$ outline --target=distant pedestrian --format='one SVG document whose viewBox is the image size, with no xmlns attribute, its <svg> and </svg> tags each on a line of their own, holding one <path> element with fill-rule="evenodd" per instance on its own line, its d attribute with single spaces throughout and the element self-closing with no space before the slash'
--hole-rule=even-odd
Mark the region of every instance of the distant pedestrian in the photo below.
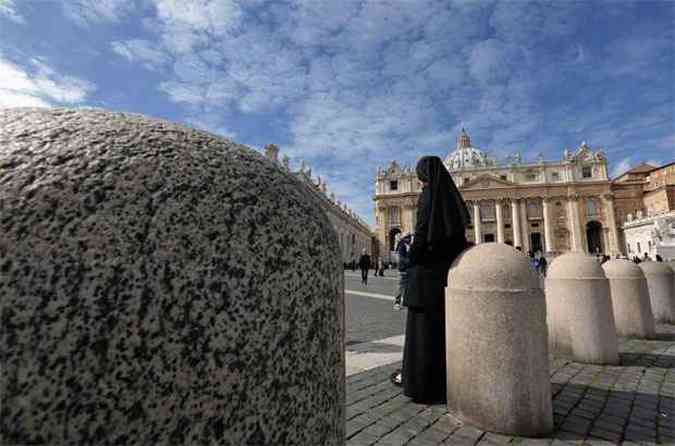
<svg viewBox="0 0 675 446">
<path fill-rule="evenodd" d="M 650 261 L 652 260 L 648 254 L 648 253 L 645 252 L 642 261 Z"/>
<path fill-rule="evenodd" d="M 658 254 L 656 254 L 655 258 L 657 262 L 663 262 L 663 258 Z"/>
<path fill-rule="evenodd" d="M 403 385 L 403 393 L 417 403 L 425 404 L 446 402 L 447 372 L 445 345 L 445 289 L 451 263 L 467 246 L 465 229 L 470 217 L 465 203 L 441 159 L 435 156 L 425 156 L 420 159 L 416 167 L 417 176 L 423 187 L 417 203 L 417 220 L 409 257 L 414 273 L 409 279 L 404 301 L 408 309 L 405 336 L 402 373 L 391 376 L 392 382 Z"/>
<path fill-rule="evenodd" d="M 400 310 L 401 308 L 402 301 L 405 295 L 405 291 L 408 283 L 409 272 L 408 271 L 410 267 L 409 253 L 412 234 L 408 234 L 400 239 L 396 250 L 398 257 L 399 283 L 399 290 L 397 295 L 394 300 L 394 310 Z"/>
<path fill-rule="evenodd" d="M 538 270 L 541 275 L 545 277 L 547 272 L 548 263 L 544 255 L 543 255 L 539 258 L 538 265 Z"/>
<path fill-rule="evenodd" d="M 378 266 L 379 276 L 382 277 L 384 276 L 384 263 L 382 259 L 380 258 L 378 261 Z"/>
<path fill-rule="evenodd" d="M 364 248 L 358 262 L 361 273 L 362 282 L 361 283 L 367 286 L 368 278 L 368 274 L 371 262 L 370 256 L 367 253 L 365 248 Z"/>
<path fill-rule="evenodd" d="M 529 263 L 531 268 L 536 271 L 538 262 L 533 251 L 529 250 L 531 251 L 528 251 Z"/>
</svg>

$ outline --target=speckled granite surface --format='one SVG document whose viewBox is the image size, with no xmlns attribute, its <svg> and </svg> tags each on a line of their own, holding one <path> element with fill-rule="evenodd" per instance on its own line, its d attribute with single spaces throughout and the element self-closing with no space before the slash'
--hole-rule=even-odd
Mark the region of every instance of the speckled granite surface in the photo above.
<svg viewBox="0 0 675 446">
<path fill-rule="evenodd" d="M 95 110 L 0 109 L 0 241 L 1 363 L 1 444 L 99 444 L 338 445 L 344 441 L 344 320 L 343 279 L 337 258 L 338 240 L 326 218 L 296 180 L 254 151 L 224 139 L 159 120 Z"/>
</svg>

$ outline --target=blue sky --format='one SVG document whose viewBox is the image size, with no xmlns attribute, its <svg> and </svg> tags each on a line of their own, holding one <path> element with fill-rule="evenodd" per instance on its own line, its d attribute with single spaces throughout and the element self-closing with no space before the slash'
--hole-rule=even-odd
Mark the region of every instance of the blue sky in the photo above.
<svg viewBox="0 0 675 446">
<path fill-rule="evenodd" d="M 548 160 L 560 159 L 563 149 L 576 147 L 583 141 L 607 152 L 613 174 L 644 161 L 663 163 L 675 160 L 675 1 L 554 1 L 316 0 L 0 0 L 0 106 L 92 106 L 157 116 L 221 134 L 260 150 L 265 143 L 277 143 L 296 169 L 303 159 L 336 195 L 372 223 L 373 180 L 377 167 L 395 159 L 411 165 L 422 154 L 446 155 L 453 147 L 460 127 L 466 127 L 474 144 L 500 158 L 519 150 L 527 160 L 542 152 Z"/>
</svg>

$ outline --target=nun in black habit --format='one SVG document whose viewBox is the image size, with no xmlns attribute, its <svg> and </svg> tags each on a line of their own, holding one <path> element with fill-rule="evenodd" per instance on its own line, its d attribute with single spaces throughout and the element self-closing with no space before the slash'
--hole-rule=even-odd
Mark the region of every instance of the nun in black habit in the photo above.
<svg viewBox="0 0 675 446">
<path fill-rule="evenodd" d="M 465 228 L 469 221 L 469 214 L 465 203 L 440 158 L 433 156 L 427 156 L 420 159 L 416 167 L 416 173 L 423 186 L 417 205 L 417 219 L 414 238 L 410 251 L 410 261 L 415 266 L 411 279 L 412 288 L 406 297 L 405 304 L 408 308 L 403 359 L 402 380 L 404 394 L 417 403 L 442 403 L 446 401 L 445 309 L 445 290 L 450 263 L 467 247 Z"/>
</svg>

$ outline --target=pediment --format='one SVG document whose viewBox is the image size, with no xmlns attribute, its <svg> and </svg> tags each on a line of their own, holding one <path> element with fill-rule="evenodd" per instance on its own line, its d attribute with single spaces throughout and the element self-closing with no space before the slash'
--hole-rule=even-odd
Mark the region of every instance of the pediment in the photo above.
<svg viewBox="0 0 675 446">
<path fill-rule="evenodd" d="M 488 174 L 484 174 L 470 180 L 462 185 L 462 189 L 478 189 L 497 188 L 510 187 L 516 184 L 508 180 L 504 180 L 500 178 Z"/>
</svg>

